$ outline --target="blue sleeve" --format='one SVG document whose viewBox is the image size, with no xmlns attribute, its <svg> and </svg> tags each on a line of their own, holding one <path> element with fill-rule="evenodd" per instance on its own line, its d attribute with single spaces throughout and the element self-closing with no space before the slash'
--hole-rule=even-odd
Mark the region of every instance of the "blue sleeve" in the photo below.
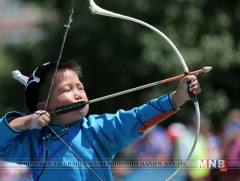
<svg viewBox="0 0 240 181">
<path fill-rule="evenodd" d="M 141 106 L 127 111 L 123 110 L 119 110 L 116 114 L 90 115 L 88 119 L 93 126 L 96 132 L 98 137 L 103 143 L 103 145 L 114 152 L 118 152 L 132 142 L 140 138 L 144 134 L 138 131 L 138 129 L 140 126 L 153 117 L 166 111 L 176 109 L 171 99 L 171 94 L 167 94 L 157 99 L 154 99 L 145 104 Z"/>
<path fill-rule="evenodd" d="M 27 139 L 24 138 L 26 134 L 25 131 L 23 131 L 15 129 L 9 125 L 9 122 L 15 118 L 23 116 L 21 113 L 15 112 L 10 112 L 0 119 L 0 131 L 1 129 L 0 138 L 0 159 L 3 160 L 11 162 L 16 162 L 21 161 L 18 159 L 23 159 L 29 157 L 29 153 L 30 147 L 29 149 L 29 144 L 26 143 Z"/>
<path fill-rule="evenodd" d="M 143 105 L 138 108 L 138 117 L 139 121 L 143 124 L 147 121 L 156 116 L 162 113 L 165 113 L 166 111 L 175 110 L 177 109 L 174 104 L 172 100 L 172 94 L 170 93 L 168 94 L 166 94 L 157 99 L 154 99 Z"/>
<path fill-rule="evenodd" d="M 9 143 L 10 141 L 22 133 L 24 131 L 14 129 L 14 128 L 9 125 L 9 122 L 14 119 L 18 117 L 19 117 L 23 116 L 19 113 L 17 112 L 11 112 L 7 114 L 2 118 L 0 120 L 0 126 L 1 134 L 0 145 L 2 146 Z"/>
</svg>

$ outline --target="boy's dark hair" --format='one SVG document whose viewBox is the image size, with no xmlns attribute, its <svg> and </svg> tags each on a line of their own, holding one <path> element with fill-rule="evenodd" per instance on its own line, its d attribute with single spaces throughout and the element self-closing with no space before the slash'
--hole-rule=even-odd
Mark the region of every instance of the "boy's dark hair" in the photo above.
<svg viewBox="0 0 240 181">
<path fill-rule="evenodd" d="M 37 103 L 42 101 L 46 101 L 47 97 L 49 93 L 49 90 L 53 80 L 57 64 L 57 62 L 50 62 L 42 65 L 36 68 L 32 74 L 29 77 L 25 90 L 25 98 L 26 104 L 30 112 L 34 112 L 38 110 L 37 107 Z M 70 70 L 74 71 L 78 76 L 80 78 L 82 77 L 82 73 L 80 65 L 77 62 L 73 61 L 66 61 L 59 63 L 57 71 Z"/>
</svg>

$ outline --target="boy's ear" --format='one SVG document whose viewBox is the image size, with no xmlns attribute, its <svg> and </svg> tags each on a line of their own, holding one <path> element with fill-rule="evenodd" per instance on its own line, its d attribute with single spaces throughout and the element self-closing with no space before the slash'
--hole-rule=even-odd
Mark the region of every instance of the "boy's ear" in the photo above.
<svg viewBox="0 0 240 181">
<path fill-rule="evenodd" d="M 37 105 L 37 109 L 40 110 L 44 110 L 45 108 L 45 102 L 39 102 Z"/>
</svg>

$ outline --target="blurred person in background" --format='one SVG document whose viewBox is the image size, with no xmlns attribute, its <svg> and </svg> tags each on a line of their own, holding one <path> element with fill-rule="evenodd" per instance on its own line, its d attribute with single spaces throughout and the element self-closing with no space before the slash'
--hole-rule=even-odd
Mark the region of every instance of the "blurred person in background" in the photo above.
<svg viewBox="0 0 240 181">
<path fill-rule="evenodd" d="M 187 144 L 184 140 L 186 139 L 183 137 L 187 134 L 184 133 L 187 133 L 187 127 L 183 124 L 179 122 L 176 122 L 169 125 L 166 130 L 167 132 L 167 134 L 172 143 L 173 149 L 172 148 L 171 158 L 173 161 L 176 160 L 183 160 L 187 158 L 189 151 L 189 147 L 190 143 Z M 185 181 L 187 180 L 188 176 L 188 171 L 185 169 L 181 169 L 178 173 L 182 175 L 182 180 Z M 183 140 L 181 140 L 182 138 Z"/>
<path fill-rule="evenodd" d="M 22 165 L 21 166 L 15 163 L 6 162 L 2 161 L 0 161 L 0 180 L 3 181 L 30 181 L 32 180 L 30 171 L 29 170 L 26 166 Z"/>
<path fill-rule="evenodd" d="M 230 110 L 226 117 L 224 122 L 223 125 L 223 142 L 222 159 L 226 159 L 230 169 L 229 168 L 227 172 L 222 173 L 220 179 L 222 181 L 228 180 L 235 181 L 239 181 L 240 179 L 240 174 L 239 170 L 240 166 L 240 111 L 239 107 L 234 109 Z"/>
<path fill-rule="evenodd" d="M 138 163 L 137 167 L 133 165 L 133 166 L 128 168 L 127 170 L 125 166 L 123 169 L 119 168 L 114 170 L 113 172 L 115 176 L 118 180 L 125 181 L 130 181 L 135 180 L 142 181 L 149 180 L 153 181 L 166 180 L 175 170 L 174 166 L 168 165 L 170 160 L 173 147 L 171 141 L 166 133 L 166 129 L 160 126 L 155 126 L 150 129 L 146 132 L 141 140 L 138 140 L 130 145 L 120 153 L 121 161 L 124 156 L 128 161 L 132 161 Z M 186 180 L 182 177 L 182 174 L 177 174 L 174 178 L 175 181 L 182 181 Z"/>
<path fill-rule="evenodd" d="M 198 137 L 198 141 L 195 149 L 190 160 L 190 165 L 189 169 L 182 170 L 182 174 L 185 175 L 185 180 L 196 181 L 210 181 L 214 180 L 214 176 L 212 176 L 212 170 L 208 169 L 197 168 L 197 164 L 198 160 L 207 159 L 219 159 L 220 155 L 220 141 L 218 137 L 213 133 L 211 125 L 211 121 L 206 118 L 201 114 L 201 126 L 200 133 Z M 167 129 L 168 134 L 173 143 L 174 147 L 173 154 L 172 153 L 173 160 L 178 160 L 180 159 L 185 160 L 189 153 L 195 137 L 196 131 L 196 116 L 194 113 L 190 113 L 187 117 L 187 125 L 180 123 L 174 123 L 170 125 Z"/>
<path fill-rule="evenodd" d="M 203 137 L 205 141 L 207 148 L 207 159 L 214 160 L 222 159 L 221 158 L 221 147 L 222 141 L 219 135 L 216 134 L 216 130 L 214 130 L 212 123 L 210 119 L 206 117 L 203 117 L 201 124 L 201 128 L 200 130 Z M 210 172 L 209 176 L 207 177 L 207 181 L 213 181 L 218 180 L 219 174 L 219 169 L 211 169 Z"/>
</svg>

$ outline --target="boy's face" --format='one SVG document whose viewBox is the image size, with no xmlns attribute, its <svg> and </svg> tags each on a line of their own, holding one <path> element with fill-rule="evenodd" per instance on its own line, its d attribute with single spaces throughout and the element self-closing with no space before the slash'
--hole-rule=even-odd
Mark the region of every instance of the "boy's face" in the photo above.
<svg viewBox="0 0 240 181">
<path fill-rule="evenodd" d="M 74 71 L 70 70 L 65 70 L 57 73 L 53 89 L 51 94 L 51 98 L 49 102 L 47 110 L 55 110 L 57 107 L 64 106 L 80 101 L 84 101 L 87 102 L 88 100 L 87 96 L 84 90 L 83 84 L 80 81 L 77 75 Z M 53 121 L 62 124 L 66 125 L 74 122 L 86 116 L 88 112 L 89 108 L 89 107 L 88 103 L 84 108 L 58 115 L 54 115 L 52 118 Z"/>
</svg>

